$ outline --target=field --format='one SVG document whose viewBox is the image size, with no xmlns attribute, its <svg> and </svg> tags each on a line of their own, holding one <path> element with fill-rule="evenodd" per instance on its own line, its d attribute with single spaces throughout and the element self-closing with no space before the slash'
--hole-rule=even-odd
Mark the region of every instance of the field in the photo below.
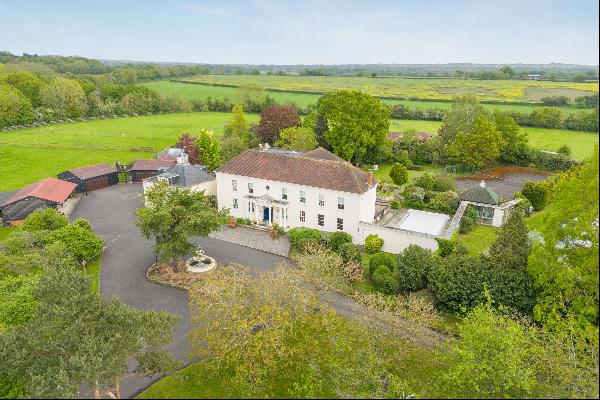
<svg viewBox="0 0 600 400">
<path fill-rule="evenodd" d="M 219 134 L 230 119 L 230 113 L 201 112 L 197 113 L 182 113 L 67 123 L 0 133 L 0 192 L 18 189 L 25 185 L 48 176 L 54 176 L 67 169 L 99 162 L 113 162 L 118 159 L 121 163 L 128 163 L 140 158 L 151 158 L 159 151 L 173 144 L 181 134 L 188 132 L 193 134 L 200 128 L 210 128 Z M 593 133 L 535 128 L 524 128 L 529 134 L 529 140 L 532 145 L 543 149 L 556 150 L 563 144 L 567 144 L 571 147 L 574 157 L 581 160 L 590 155 L 594 147 L 598 142 L 598 134 Z M 390 131 L 403 131 L 410 128 L 435 133 L 442 123 L 433 121 L 416 121 L 390 120 Z M 258 121 L 258 115 L 247 114 L 247 118 L 252 122 Z"/>
<path fill-rule="evenodd" d="M 555 82 L 520 80 L 488 80 L 433 78 L 379 77 L 375 78 L 363 77 L 295 76 L 261 75 L 257 76 L 245 75 L 207 75 L 181 80 L 217 84 L 223 84 L 239 86 L 252 83 L 267 89 L 314 92 L 318 93 L 338 89 L 350 89 L 361 90 L 375 96 L 409 99 L 451 100 L 453 96 L 470 93 L 478 96 L 481 100 L 488 101 L 529 103 L 537 101 L 541 98 L 547 96 L 566 96 L 572 99 L 578 96 L 586 95 L 598 92 L 598 83 Z"/>
<path fill-rule="evenodd" d="M 236 88 L 193 84 L 181 82 L 161 81 L 155 81 L 142 84 L 155 90 L 162 95 L 169 96 L 177 96 L 188 100 L 212 98 L 217 99 L 227 98 L 234 101 L 238 95 Z M 269 96 L 273 97 L 276 102 L 281 104 L 292 103 L 300 107 L 305 107 L 316 104 L 320 94 L 312 94 L 296 92 L 276 92 L 270 91 Z M 402 104 L 414 109 L 419 108 L 423 109 L 436 107 L 434 108 L 448 109 L 452 104 L 448 101 L 432 101 L 422 100 L 416 101 L 383 99 L 382 101 L 387 104 Z M 484 104 L 485 108 L 490 110 L 511 111 L 517 111 L 526 113 L 530 113 L 534 108 L 539 107 L 525 104 L 521 105 L 508 105 Z M 567 112 L 575 109 L 568 107 L 561 107 Z M 344 78 L 350 80 L 359 78 Z M 363 88 L 360 90 L 367 90 L 367 88 Z"/>
<path fill-rule="evenodd" d="M 67 123 L 0 133 L 0 191 L 14 190 L 47 176 L 55 176 L 64 170 L 94 163 L 119 161 L 123 163 L 142 158 L 153 158 L 156 153 L 173 144 L 185 132 L 194 133 L 200 128 L 208 128 L 220 132 L 230 118 L 230 113 L 184 113 Z M 256 121 L 258 117 L 254 115 L 247 115 L 249 120 Z"/>
</svg>

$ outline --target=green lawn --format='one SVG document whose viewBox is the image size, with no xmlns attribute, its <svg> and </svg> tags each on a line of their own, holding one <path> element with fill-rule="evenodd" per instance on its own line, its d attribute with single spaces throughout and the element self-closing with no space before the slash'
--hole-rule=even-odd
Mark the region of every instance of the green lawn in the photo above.
<svg viewBox="0 0 600 400">
<path fill-rule="evenodd" d="M 200 128 L 208 128 L 220 133 L 231 117 L 229 113 L 198 112 L 135 117 L 67 123 L 0 133 L 0 177 L 0 191 L 14 190 L 48 176 L 55 176 L 59 173 L 68 169 L 100 162 L 113 163 L 116 159 L 122 163 L 129 162 L 139 158 L 150 158 L 163 149 L 174 144 L 178 137 L 187 132 L 194 134 Z M 258 121 L 258 116 L 249 114 L 247 118 L 253 122 Z"/>
<path fill-rule="evenodd" d="M 500 229 L 494 227 L 482 225 L 476 225 L 468 234 L 458 234 L 458 241 L 466 247 L 471 255 L 477 255 L 488 249 L 490 245 L 494 242 Z"/>
<path fill-rule="evenodd" d="M 215 99 L 227 98 L 232 101 L 238 96 L 236 88 L 193 84 L 182 82 L 160 81 L 147 82 L 142 84 L 155 90 L 159 93 L 166 96 L 175 96 L 190 100 L 204 100 L 208 97 Z M 269 95 L 278 103 L 293 103 L 300 107 L 306 107 L 311 104 L 315 105 L 321 94 L 312 94 L 296 92 L 281 92 L 269 91 Z M 411 108 L 422 108 L 420 109 L 432 108 L 449 109 L 452 103 L 449 101 L 436 101 L 418 100 L 420 101 L 381 99 L 385 104 L 402 104 Z M 483 104 L 487 110 L 512 111 L 517 111 L 527 113 L 540 106 L 522 105 Z M 371 86 L 369 83 L 374 81 L 367 79 L 365 86 L 356 87 L 361 90 L 369 91 Z M 573 111 L 575 108 L 567 107 L 560 107 L 565 112 Z M 354 78 L 344 78 L 351 82 Z M 264 88 L 271 88 L 275 86 L 268 85 Z M 261 80 L 258 81 L 265 83 Z"/>
</svg>

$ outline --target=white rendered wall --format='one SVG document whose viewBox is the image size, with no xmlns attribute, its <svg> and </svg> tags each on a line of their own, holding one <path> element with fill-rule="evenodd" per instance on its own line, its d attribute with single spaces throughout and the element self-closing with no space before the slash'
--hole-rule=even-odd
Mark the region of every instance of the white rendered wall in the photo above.
<svg viewBox="0 0 600 400">
<path fill-rule="evenodd" d="M 361 233 L 361 243 L 364 244 L 364 241 L 368 235 L 375 234 L 384 240 L 382 251 L 398 254 L 399 253 L 412 244 L 434 251 L 438 249 L 438 244 L 434 237 L 430 236 L 386 227 L 378 225 L 366 224 L 360 223 Z"/>
<path fill-rule="evenodd" d="M 282 200 L 282 188 L 287 188 L 287 207 L 288 212 L 287 227 L 298 227 L 302 226 L 332 232 L 337 231 L 337 218 L 343 218 L 343 231 L 352 235 L 356 243 L 360 243 L 359 221 L 364 218 L 367 222 L 373 221 L 375 210 L 375 187 L 362 194 L 337 191 L 263 179 L 253 178 L 217 172 L 217 199 L 219 209 L 228 208 L 233 218 L 254 218 L 254 214 L 248 212 L 248 199 L 243 196 L 249 195 L 248 183 L 254 183 L 254 191 L 251 195 L 258 196 L 269 195 L 275 199 Z M 344 210 L 338 210 L 338 196 L 344 198 Z M 324 227 L 317 224 L 318 214 L 324 214 Z M 300 191 L 305 191 L 306 203 L 299 203 Z M 325 198 L 325 206 L 319 206 L 319 194 L 323 194 Z M 300 222 L 300 211 L 304 211 L 306 216 L 305 222 Z M 232 191 L 232 180 L 237 180 L 237 191 Z M 238 200 L 238 209 L 233 208 L 233 198 Z M 262 218 L 262 210 L 258 210 L 259 218 Z"/>
</svg>

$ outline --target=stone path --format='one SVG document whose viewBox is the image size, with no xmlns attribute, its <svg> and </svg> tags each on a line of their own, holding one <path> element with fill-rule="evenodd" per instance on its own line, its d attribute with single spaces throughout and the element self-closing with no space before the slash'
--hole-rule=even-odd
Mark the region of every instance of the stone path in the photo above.
<svg viewBox="0 0 600 400">
<path fill-rule="evenodd" d="M 289 253 L 291 245 L 289 239 L 285 236 L 281 236 L 275 239 L 270 236 L 269 232 L 263 231 L 239 225 L 235 228 L 230 228 L 225 226 L 218 231 L 211 233 L 209 236 L 213 238 L 273 254 L 286 257 Z"/>
</svg>

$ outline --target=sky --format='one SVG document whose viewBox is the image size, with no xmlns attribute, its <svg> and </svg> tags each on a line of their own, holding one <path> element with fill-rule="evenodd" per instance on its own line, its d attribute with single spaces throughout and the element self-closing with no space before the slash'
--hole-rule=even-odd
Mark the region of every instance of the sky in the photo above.
<svg viewBox="0 0 600 400">
<path fill-rule="evenodd" d="M 71 55 L 102 59 L 236 64 L 400 64 L 469 62 L 474 63 L 565 63 L 599 65 L 598 0 L 340 0 L 227 0 L 213 1 L 171 0 L 153 1 L 80 0 L 66 1 L 0 0 L 0 49 L 17 54 L 25 53 Z"/>
</svg>

